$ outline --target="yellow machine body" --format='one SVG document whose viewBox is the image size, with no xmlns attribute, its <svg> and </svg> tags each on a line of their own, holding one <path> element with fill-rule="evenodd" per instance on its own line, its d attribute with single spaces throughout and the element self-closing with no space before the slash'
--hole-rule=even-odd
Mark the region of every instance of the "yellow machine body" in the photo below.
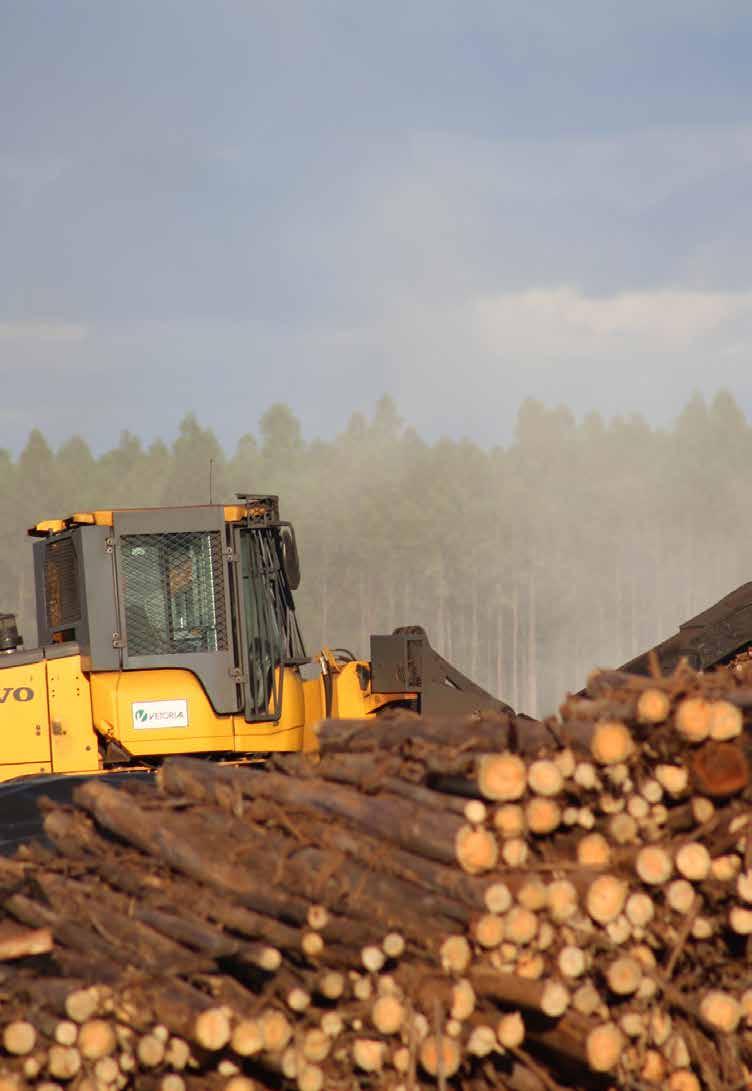
<svg viewBox="0 0 752 1091">
<path fill-rule="evenodd" d="M 126 765 L 149 764 L 171 754 L 204 754 L 230 759 L 279 751 L 315 750 L 315 724 L 327 717 L 361 719 L 394 705 L 434 712 L 426 698 L 430 691 L 443 709 L 467 711 L 499 704 L 438 657 L 419 628 L 371 638 L 371 661 L 325 649 L 312 658 L 305 653 L 292 594 L 299 582 L 299 564 L 292 525 L 280 519 L 277 497 L 240 494 L 236 505 L 94 511 L 42 522 L 32 528 L 39 648 L 23 649 L 12 614 L 0 614 L 0 781 L 47 773 L 92 773 Z"/>
<path fill-rule="evenodd" d="M 115 743 L 136 760 L 154 759 L 173 754 L 208 753 L 227 756 L 316 749 L 314 725 L 325 716 L 325 685 L 320 677 L 304 681 L 295 668 L 284 668 L 283 705 L 279 718 L 249 724 L 242 715 L 217 715 L 197 679 L 188 670 L 166 670 L 84 673 L 79 654 L 3 670 L 0 659 L 0 781 L 45 773 L 85 773 L 103 770 L 102 744 Z M 333 681 L 332 716 L 357 719 L 372 714 L 392 701 L 394 695 L 362 693 L 354 661 L 342 665 Z M 154 722 L 149 710 L 174 705 L 178 710 L 172 721 Z"/>
<path fill-rule="evenodd" d="M 0 780 L 31 774 L 55 772 L 65 773 L 97 770 L 100 764 L 98 742 L 93 726 L 89 679 L 82 673 L 80 656 L 72 656 L 3 669 L 0 659 Z"/>
<path fill-rule="evenodd" d="M 279 718 L 248 723 L 240 714 L 221 716 L 214 712 L 198 680 L 187 671 L 165 670 L 97 673 L 91 679 L 91 701 L 93 725 L 101 737 L 118 743 L 134 756 L 164 755 L 174 753 L 235 751 L 239 753 L 289 751 L 316 748 L 313 726 L 325 716 L 324 686 L 321 677 L 304 681 L 295 668 L 285 667 L 282 688 L 282 706 Z M 392 701 L 392 695 L 364 694 L 358 683 L 355 663 L 346 663 L 335 678 L 331 715 L 340 718 L 363 718 Z M 137 721 L 136 716 L 141 707 L 185 701 L 185 708 L 170 725 Z"/>
</svg>

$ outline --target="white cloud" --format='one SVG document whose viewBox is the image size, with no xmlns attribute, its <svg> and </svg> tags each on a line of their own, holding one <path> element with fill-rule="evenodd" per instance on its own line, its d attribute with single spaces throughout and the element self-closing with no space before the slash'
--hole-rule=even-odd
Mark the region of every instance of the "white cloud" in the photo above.
<svg viewBox="0 0 752 1091">
<path fill-rule="evenodd" d="M 79 342 L 86 340 L 89 335 L 89 327 L 79 323 L 60 323 L 40 321 L 24 322 L 12 321 L 10 322 L 0 322 L 0 340 L 10 340 L 18 342 L 48 342 L 52 341 Z"/>
<path fill-rule="evenodd" d="M 752 319 L 752 292 L 731 293 L 670 290 L 647 292 L 623 292 L 607 296 L 588 296 L 570 285 L 501 294 L 476 301 L 469 308 L 469 325 L 484 348 L 503 355 L 510 353 L 566 357 L 607 357 L 633 351 L 660 353 L 688 352 L 704 341 L 725 340 L 732 326 L 736 331 L 739 321 Z"/>
</svg>

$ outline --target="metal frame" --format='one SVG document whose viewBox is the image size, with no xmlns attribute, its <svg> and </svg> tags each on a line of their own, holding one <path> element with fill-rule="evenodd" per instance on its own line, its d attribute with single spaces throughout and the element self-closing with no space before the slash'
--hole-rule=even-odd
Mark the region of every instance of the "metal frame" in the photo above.
<svg viewBox="0 0 752 1091">
<path fill-rule="evenodd" d="M 229 648 L 217 651 L 134 656 L 128 654 L 123 563 L 120 544 L 122 537 L 131 535 L 203 532 L 219 532 L 222 545 L 222 577 L 226 590 L 230 590 L 230 564 L 232 551 L 228 547 L 227 527 L 222 506 L 211 505 L 191 508 L 120 511 L 113 512 L 113 529 L 117 586 L 119 624 L 114 638 L 121 648 L 123 670 L 173 669 L 190 671 L 199 679 L 216 714 L 231 714 L 240 711 L 244 703 L 235 651 L 230 594 L 225 595 L 225 620 Z"/>
<path fill-rule="evenodd" d="M 58 646 L 69 650 L 72 646 L 54 643 L 55 632 L 48 624 L 44 573 L 46 549 L 51 541 L 69 538 L 73 543 L 78 571 L 80 618 L 66 629 L 73 630 L 84 669 L 97 671 L 177 669 L 190 671 L 199 680 L 216 714 L 243 713 L 247 722 L 276 722 L 281 716 L 284 667 L 308 663 L 285 567 L 280 535 L 288 530 L 294 543 L 295 533 L 291 523 L 279 519 L 276 497 L 268 496 L 242 496 L 250 509 L 256 499 L 267 509 L 261 514 L 249 511 L 244 518 L 227 523 L 223 505 L 113 511 L 113 526 L 76 525 L 34 542 L 34 555 L 39 643 L 48 658 L 56 655 Z M 222 549 L 222 574 L 225 591 L 225 625 L 228 638 L 227 650 L 129 656 L 125 601 L 124 568 L 120 542 L 124 535 L 219 532 Z M 279 671 L 275 673 L 269 697 L 275 711 L 257 710 L 251 702 L 244 591 L 240 562 L 242 534 L 271 536 L 281 564 L 281 589 L 285 597 L 276 610 L 273 601 L 259 603 L 268 625 L 272 616 L 283 625 Z"/>
<path fill-rule="evenodd" d="M 272 673 L 266 709 L 260 711 L 252 701 L 253 695 L 249 674 L 250 636 L 247 626 L 244 574 L 242 570 L 243 560 L 243 538 L 248 537 L 249 561 L 253 556 L 252 542 L 262 542 L 269 531 L 274 535 L 273 540 L 274 548 L 279 552 L 279 532 L 283 527 L 292 529 L 291 524 L 274 519 L 258 521 L 247 519 L 244 524 L 234 524 L 232 533 L 233 549 L 236 560 L 233 566 L 236 576 L 234 589 L 236 613 L 238 625 L 238 654 L 242 656 L 242 667 L 244 687 L 244 715 L 246 722 L 277 722 L 281 716 L 284 684 L 284 668 L 308 661 L 303 644 L 291 592 L 287 584 L 287 577 L 281 555 L 279 558 L 279 570 L 285 594 L 289 600 L 284 603 L 286 625 L 280 627 L 279 661 Z M 256 610 L 265 617 L 268 626 L 274 612 L 274 602 L 265 595 L 256 600 Z M 301 655 L 291 656 L 288 651 L 288 646 L 299 646 Z M 268 704 L 273 704 L 274 711 L 270 713 Z M 275 623 L 281 621 L 277 613 L 274 619 Z"/>
<path fill-rule="evenodd" d="M 448 662 L 431 646 L 426 633 L 420 626 L 399 628 L 390 635 L 371 635 L 371 677 L 373 690 L 384 694 L 410 692 L 418 693 L 419 711 L 422 715 L 465 715 L 493 710 L 512 714 L 511 707 L 493 697 Z"/>
<path fill-rule="evenodd" d="M 43 648 L 55 647 L 54 634 L 73 628 L 85 670 L 117 670 L 121 667 L 120 651 L 113 643 L 113 634 L 117 629 L 116 598 L 113 593 L 115 582 L 115 570 L 109 528 L 94 526 L 74 527 L 59 534 L 35 541 L 33 548 L 35 577 L 38 644 Z M 72 625 L 51 629 L 48 623 L 45 580 L 44 576 L 46 552 L 49 543 L 68 537 L 72 542 L 77 561 L 79 593 L 79 619 Z"/>
</svg>

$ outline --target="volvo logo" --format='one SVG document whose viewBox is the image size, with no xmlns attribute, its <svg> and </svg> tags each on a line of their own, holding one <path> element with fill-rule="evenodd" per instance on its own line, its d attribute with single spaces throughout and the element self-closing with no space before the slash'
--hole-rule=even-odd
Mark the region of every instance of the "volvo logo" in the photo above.
<svg viewBox="0 0 752 1091">
<path fill-rule="evenodd" d="M 34 691 L 30 688 L 26 686 L 22 686 L 17 688 L 7 687 L 0 689 L 0 704 L 4 704 L 11 696 L 13 700 L 23 703 L 25 703 L 33 699 Z"/>
</svg>

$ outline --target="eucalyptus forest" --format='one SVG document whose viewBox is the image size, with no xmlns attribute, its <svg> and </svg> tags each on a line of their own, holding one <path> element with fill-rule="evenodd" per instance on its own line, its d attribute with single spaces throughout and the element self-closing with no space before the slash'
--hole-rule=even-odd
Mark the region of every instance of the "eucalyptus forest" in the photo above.
<svg viewBox="0 0 752 1091">
<path fill-rule="evenodd" d="M 695 394 L 670 426 L 657 428 L 635 415 L 606 420 L 594 412 L 578 419 L 570 410 L 527 400 L 520 409 L 510 443 L 485 449 L 471 439 L 426 441 L 400 417 L 393 401 L 384 396 L 369 414 L 354 414 L 337 438 L 306 440 L 297 417 L 286 405 L 272 405 L 261 417 L 257 428 L 229 451 L 193 414 L 185 417 L 173 442 L 146 443 L 126 432 L 114 448 L 96 456 L 80 435 L 53 451 L 37 429 L 17 457 L 0 450 L 0 610 L 17 612 L 28 647 L 34 640 L 34 607 L 29 526 L 43 518 L 96 508 L 206 503 L 211 498 L 229 502 L 237 491 L 280 494 L 282 515 L 295 523 L 303 573 L 297 604 L 308 652 L 326 643 L 368 656 L 368 636 L 410 623 L 424 626 L 434 647 L 476 680 L 517 708 L 533 714 L 552 712 L 565 691 L 580 688 L 593 666 L 615 666 L 675 631 L 680 623 L 752 577 L 752 515 L 746 470 L 752 463 L 752 428 L 734 398 L 723 390 L 709 401 Z"/>
</svg>

